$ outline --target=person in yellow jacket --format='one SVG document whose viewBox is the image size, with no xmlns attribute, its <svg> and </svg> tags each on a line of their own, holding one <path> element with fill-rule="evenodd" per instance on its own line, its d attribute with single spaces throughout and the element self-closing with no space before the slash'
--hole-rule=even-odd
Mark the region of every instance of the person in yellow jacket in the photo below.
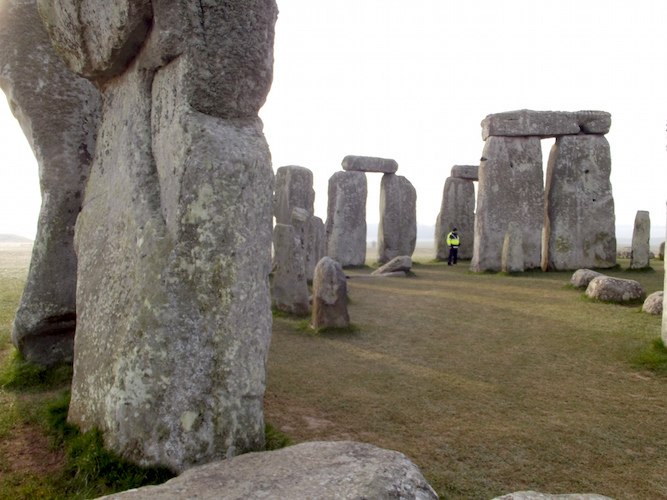
<svg viewBox="0 0 667 500">
<path fill-rule="evenodd" d="M 446 242 L 449 248 L 448 265 L 451 266 L 452 264 L 457 265 L 457 257 L 459 242 L 459 238 L 457 228 L 453 228 L 453 229 L 447 236 Z"/>
</svg>

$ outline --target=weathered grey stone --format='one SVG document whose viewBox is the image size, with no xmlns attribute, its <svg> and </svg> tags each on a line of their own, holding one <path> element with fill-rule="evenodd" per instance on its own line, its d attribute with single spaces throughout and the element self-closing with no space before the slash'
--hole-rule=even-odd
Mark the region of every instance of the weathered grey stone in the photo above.
<svg viewBox="0 0 667 500">
<path fill-rule="evenodd" d="M 662 315 L 663 309 L 663 303 L 664 295 L 663 291 L 658 291 L 649 295 L 644 302 L 642 307 L 642 311 L 650 314 L 657 315 Z"/>
<path fill-rule="evenodd" d="M 325 256 L 317 264 L 313 281 L 312 327 L 317 328 L 324 328 L 328 327 L 341 328 L 349 326 L 349 317 L 347 309 L 347 287 L 345 275 L 339 262 Z"/>
<path fill-rule="evenodd" d="M 13 325 L 12 342 L 27 360 L 46 365 L 72 361 L 76 316 L 76 284 L 77 262 L 73 246 L 74 226 L 80 209 L 93 155 L 102 101 L 98 92 L 90 82 L 71 73 L 55 53 L 38 13 L 35 0 L 3 0 L 0 4 L 0 86 L 6 95 L 12 112 L 17 119 L 35 155 L 39 168 L 42 203 L 29 272 Z"/>
<path fill-rule="evenodd" d="M 436 500 L 438 496 L 423 477 L 418 468 L 404 455 L 398 452 L 382 449 L 369 444 L 353 442 L 309 442 L 278 450 L 260 453 L 252 453 L 195 468 L 159 486 L 150 486 L 102 497 L 108 500 L 180 500 L 189 499 L 208 500 L 235 499 L 300 500 L 313 499 Z"/>
<path fill-rule="evenodd" d="M 632 256 L 632 247 L 622 247 L 621 249 L 617 251 L 617 257 L 619 258 L 623 258 L 630 259 Z"/>
<path fill-rule="evenodd" d="M 273 233 L 274 261 L 274 269 L 272 289 L 273 293 L 273 303 L 278 310 L 300 315 L 308 314 L 309 310 L 309 294 L 305 270 L 304 255 L 300 239 L 296 234 L 293 225 L 276 224 Z"/>
<path fill-rule="evenodd" d="M 635 219 L 632 243 L 632 249 L 630 269 L 643 269 L 650 266 L 649 254 L 650 252 L 650 217 L 648 211 L 638 211 Z"/>
<path fill-rule="evenodd" d="M 313 174 L 309 169 L 297 166 L 285 166 L 277 169 L 275 180 L 274 201 L 274 215 L 276 219 L 276 223 L 285 224 L 291 224 L 292 212 L 294 208 L 300 208 L 306 210 L 311 216 L 314 212 L 313 204 L 314 206 Z"/>
<path fill-rule="evenodd" d="M 567 135 L 576 135 L 580 133 L 603 134 L 608 133 L 611 123 L 611 114 L 601 111 L 581 111 L 573 112 L 551 111 L 537 111 L 525 109 L 488 115 L 482 122 L 482 137 L 484 141 L 491 136 L 534 136 L 543 138 Z"/>
<path fill-rule="evenodd" d="M 360 172 L 339 172 L 333 174 L 329 181 L 328 192 L 328 205 L 326 226 L 327 244 L 327 255 L 338 262 L 344 267 L 364 265 L 366 256 L 366 209 L 367 187 L 366 173 Z"/>
<path fill-rule="evenodd" d="M 646 297 L 646 293 L 639 282 L 632 280 L 616 278 L 602 275 L 594 278 L 588 285 L 585 293 L 589 297 L 602 300 L 623 301 L 628 301 L 638 299 L 642 299 Z"/>
<path fill-rule="evenodd" d="M 479 171 L 479 179 L 473 255 L 470 269 L 476 272 L 488 270 L 501 271 L 502 248 L 509 222 L 517 222 L 522 230 L 524 262 L 524 269 L 532 269 L 540 266 L 544 196 L 541 146 L 539 137 L 491 137 L 486 141 Z"/>
<path fill-rule="evenodd" d="M 478 181 L 478 173 L 479 165 L 456 165 L 451 168 L 450 176 L 454 178 L 467 180 L 474 181 Z"/>
<path fill-rule="evenodd" d="M 77 292 L 77 333 L 69 422 L 87 430 L 99 427 L 109 448 L 142 465 L 165 465 L 178 473 L 192 466 L 263 448 L 264 430 L 262 407 L 271 324 L 269 283 L 273 181 L 270 154 L 257 113 L 271 83 L 273 34 L 277 11 L 274 0 L 249 0 L 232 5 L 226 2 L 209 3 L 204 10 L 196 0 L 134 2 L 128 14 L 130 25 L 152 8 L 152 26 L 143 44 L 127 59 L 124 49 L 140 38 L 121 31 L 130 27 L 115 19 L 109 29 L 124 45 L 106 56 L 108 38 L 98 40 L 91 34 L 104 29 L 104 14 L 120 5 L 96 0 L 40 1 L 53 39 L 74 68 L 96 80 L 102 89 L 104 106 L 94 159 L 83 206 L 76 225 L 75 243 L 79 260 Z M 88 59 L 100 52 L 99 63 Z"/>
<path fill-rule="evenodd" d="M 604 276 L 603 274 L 592 270 L 586 269 L 578 269 L 573 275 L 569 283 L 576 288 L 583 288 L 587 287 L 590 282 L 595 278 L 599 276 Z"/>
<path fill-rule="evenodd" d="M 609 145 L 605 137 L 600 135 L 560 136 L 552 147 L 548 163 L 545 193 L 545 215 L 542 246 L 542 270 L 571 270 L 585 267 L 608 268 L 616 266 L 616 248 L 614 202 L 610 180 L 611 160 Z"/>
<path fill-rule="evenodd" d="M 346 279 L 372 279 L 376 278 L 399 277 L 406 277 L 407 275 L 405 271 L 395 271 L 391 272 L 377 274 L 373 273 L 369 274 L 362 274 L 346 275 Z"/>
<path fill-rule="evenodd" d="M 405 255 L 411 256 L 415 249 L 417 233 L 416 202 L 417 197 L 415 188 L 407 178 L 393 174 L 386 174 L 382 177 L 380 193 L 380 221 L 378 231 L 378 263 L 386 263 L 398 256 Z"/>
<path fill-rule="evenodd" d="M 474 237 L 475 201 L 474 185 L 472 181 L 452 177 L 448 177 L 445 182 L 441 206 L 436 222 L 435 233 L 435 248 L 437 260 L 447 260 L 449 255 L 449 247 L 447 243 L 447 235 L 456 227 L 461 244 L 458 249 L 458 259 L 468 260 L 472 258 Z"/>
<path fill-rule="evenodd" d="M 375 157 L 347 155 L 343 160 L 342 165 L 343 170 L 348 171 L 372 172 L 387 173 L 395 173 L 399 167 L 395 160 Z"/>
<path fill-rule="evenodd" d="M 412 261 L 410 256 L 398 256 L 393 259 L 387 263 L 375 270 L 370 274 L 374 275 L 378 275 L 396 272 L 401 271 L 408 272 L 412 267 Z"/>
<path fill-rule="evenodd" d="M 614 500 L 608 497 L 596 494 L 564 494 L 558 495 L 548 494 L 544 494 L 533 491 L 523 491 L 509 494 L 494 498 L 493 500 Z"/>
<path fill-rule="evenodd" d="M 660 244 L 659 248 L 657 257 L 658 259 L 659 260 L 664 261 L 665 255 L 665 242 L 664 241 Z"/>
<path fill-rule="evenodd" d="M 312 281 L 316 264 L 326 253 L 326 239 L 324 223 L 319 217 L 313 216 L 303 209 L 298 208 L 294 208 L 292 213 L 291 224 L 300 240 L 304 255 L 304 262 L 307 281 Z"/>
<path fill-rule="evenodd" d="M 502 258 L 502 271 L 506 273 L 524 272 L 523 239 L 521 227 L 515 222 L 510 222 L 508 228 L 503 245 Z"/>
</svg>

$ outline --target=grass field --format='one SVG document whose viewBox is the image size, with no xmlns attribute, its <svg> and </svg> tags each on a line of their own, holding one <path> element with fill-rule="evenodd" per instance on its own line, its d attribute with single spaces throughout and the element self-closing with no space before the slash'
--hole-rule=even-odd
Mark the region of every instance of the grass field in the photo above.
<svg viewBox="0 0 667 500">
<path fill-rule="evenodd" d="M 516 276 L 470 273 L 464 261 L 455 266 L 432 262 L 427 249 L 415 256 L 414 277 L 349 281 L 351 320 L 357 328 L 353 333 L 315 335 L 296 318 L 276 317 L 268 369 L 264 418 L 295 441 L 353 439 L 400 451 L 415 462 L 442 499 L 488 499 L 513 491 L 531 489 L 551 493 L 594 492 L 617 499 L 667 499 L 667 369 L 649 370 L 637 365 L 660 336 L 660 318 L 640 312 L 639 308 L 591 301 L 567 285 L 572 273 L 531 272 Z M 0 483 L 11 480 L 19 492 L 22 482 L 38 481 L 38 475 L 56 474 L 63 467 L 62 450 L 51 447 L 38 424 L 32 400 L 53 394 L 16 393 L 2 388 L 0 394 Z M 5 254 L 0 247 L 0 322 L 3 364 L 11 357 L 8 333 L 25 276 L 27 260 Z M 635 273 L 620 269 L 606 274 L 640 280 L 648 293 L 663 289 L 662 262 L 652 261 L 654 272 Z M 16 494 L 6 485 L 0 498 L 31 498 L 30 493 Z M 42 498 L 58 498 L 56 493 L 45 493 Z M 368 268 L 351 272 L 368 274 Z"/>
</svg>

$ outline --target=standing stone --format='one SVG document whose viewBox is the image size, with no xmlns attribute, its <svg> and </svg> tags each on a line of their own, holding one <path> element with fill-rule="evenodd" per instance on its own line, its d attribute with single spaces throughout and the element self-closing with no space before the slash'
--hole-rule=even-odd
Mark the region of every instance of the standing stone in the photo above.
<svg viewBox="0 0 667 500">
<path fill-rule="evenodd" d="M 11 109 L 29 142 L 38 164 L 42 202 L 29 272 L 12 328 L 12 342 L 27 360 L 46 365 L 72 361 L 76 316 L 76 285 L 77 261 L 73 246 L 74 226 L 80 209 L 94 151 L 101 106 L 100 94 L 90 82 L 70 72 L 55 52 L 41 20 L 35 0 L 2 0 L 0 4 L 0 86 L 6 95 Z"/>
<path fill-rule="evenodd" d="M 300 238 L 296 236 L 293 225 L 276 224 L 273 233 L 274 261 L 273 292 L 273 300 L 275 307 L 279 310 L 299 315 L 307 314 L 309 310 L 309 295 L 304 264 L 304 253 L 301 247 Z"/>
<path fill-rule="evenodd" d="M 447 260 L 449 255 L 449 248 L 446 241 L 448 233 L 456 227 L 458 232 L 461 244 L 458 250 L 458 259 L 468 260 L 472 258 L 474 237 L 475 199 L 474 185 L 472 181 L 460 178 L 448 177 L 445 182 L 441 206 L 436 222 L 435 231 L 436 260 Z"/>
<path fill-rule="evenodd" d="M 294 228 L 296 236 L 299 238 L 304 255 L 304 263 L 306 276 L 307 280 L 312 282 L 315 267 L 321 258 L 325 256 L 326 250 L 325 228 L 322 220 L 318 217 L 310 215 L 306 210 L 299 208 L 294 208 L 292 213 L 291 224 Z"/>
<path fill-rule="evenodd" d="M 104 104 L 96 151 L 75 238 L 79 262 L 77 292 L 77 327 L 72 392 L 68 421 L 84 430 L 101 429 L 108 448 L 141 465 L 162 465 L 177 471 L 264 447 L 263 401 L 266 362 L 272 326 L 269 286 L 273 181 L 270 154 L 257 113 L 265 101 L 272 77 L 274 25 L 278 11 L 273 0 L 207 3 L 205 10 L 197 0 L 170 2 L 135 0 L 126 9 L 105 0 L 39 0 L 40 11 L 56 49 L 74 70 L 94 81 L 102 91 Z"/>
<path fill-rule="evenodd" d="M 313 286 L 312 327 L 317 328 L 343 328 L 349 326 L 349 317 L 347 309 L 347 283 L 342 267 L 338 262 L 328 257 L 325 257 L 316 265 Z"/>
<path fill-rule="evenodd" d="M 616 248 L 614 202 L 610 180 L 611 158 L 608 140 L 602 135 L 559 136 L 551 149 L 547 170 L 545 194 L 545 214 L 542 247 L 542 270 L 571 270 L 588 267 L 607 268 L 616 266 Z"/>
<path fill-rule="evenodd" d="M 328 194 L 328 205 L 326 226 L 327 244 L 327 255 L 338 262 L 344 267 L 353 266 L 364 266 L 366 256 L 366 212 L 367 182 L 365 173 L 353 171 L 340 171 L 333 174 L 329 181 Z"/>
<path fill-rule="evenodd" d="M 398 169 L 398 165 L 395 160 L 375 157 L 359 156 L 348 155 L 343 159 L 342 164 L 343 170 L 348 171 L 373 172 L 386 173 L 394 174 Z"/>
<path fill-rule="evenodd" d="M 298 166 L 285 166 L 277 169 L 275 180 L 274 207 L 274 215 L 276 219 L 276 223 L 285 224 L 291 224 L 292 210 L 296 207 L 304 209 L 311 215 L 314 213 L 314 203 L 313 176 L 312 171 L 306 168 Z"/>
<path fill-rule="evenodd" d="M 509 222 L 518 222 L 522 231 L 524 262 L 523 269 L 539 268 L 541 255 L 541 239 L 544 204 L 542 157 L 540 141 L 539 137 L 489 137 L 485 144 L 482 160 L 480 164 L 473 256 L 470 269 L 475 272 L 490 270 L 501 271 L 502 248 Z"/>
<path fill-rule="evenodd" d="M 504 242 L 502 254 L 502 271 L 506 273 L 515 273 L 524 271 L 523 264 L 524 263 L 522 233 L 520 226 L 515 222 L 509 222 L 508 229 Z"/>
<path fill-rule="evenodd" d="M 411 256 L 415 249 L 417 233 L 416 204 L 416 190 L 407 178 L 393 174 L 386 174 L 382 176 L 380 195 L 380 220 L 378 232 L 378 263 L 386 263 L 398 256 Z"/>
<path fill-rule="evenodd" d="M 659 260 L 664 261 L 665 255 L 665 242 L 664 241 L 660 244 L 659 248 L 657 257 L 658 259 Z"/>
<path fill-rule="evenodd" d="M 649 256 L 650 252 L 650 219 L 648 211 L 638 211 L 635 219 L 632 243 L 632 253 L 630 267 L 632 269 L 644 269 L 650 266 Z"/>
</svg>

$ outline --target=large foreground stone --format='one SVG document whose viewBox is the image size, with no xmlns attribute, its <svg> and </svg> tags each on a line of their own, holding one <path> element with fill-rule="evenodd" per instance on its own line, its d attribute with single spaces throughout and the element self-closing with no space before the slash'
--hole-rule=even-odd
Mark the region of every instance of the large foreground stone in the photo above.
<svg viewBox="0 0 667 500">
<path fill-rule="evenodd" d="M 610 277 L 602 275 L 597 277 L 590 281 L 586 290 L 586 295 L 589 297 L 602 300 L 608 300 L 624 302 L 638 299 L 642 299 L 646 297 L 646 293 L 639 282 L 632 280 Z"/>
<path fill-rule="evenodd" d="M 417 467 L 404 455 L 398 452 L 382 449 L 369 444 L 353 442 L 309 442 L 279 450 L 260 453 L 251 453 L 220 462 L 195 468 L 159 486 L 151 486 L 103 497 L 108 500 L 184 500 L 188 499 L 207 500 L 246 500 L 255 499 L 278 500 L 342 499 L 405 500 L 435 500 L 439 497 L 426 481 Z"/>
<path fill-rule="evenodd" d="M 447 243 L 447 235 L 456 227 L 459 236 L 460 244 L 458 251 L 458 259 L 471 260 L 473 253 L 475 208 L 475 199 L 474 184 L 471 180 L 449 177 L 445 182 L 440 211 L 436 219 L 435 236 L 435 242 L 436 260 L 447 260 L 449 256 L 449 247 Z"/>
<path fill-rule="evenodd" d="M 536 137 L 491 137 L 486 141 L 479 170 L 479 179 L 473 255 L 470 270 L 477 272 L 489 270 L 500 271 L 503 245 L 507 229 L 510 222 L 518 223 L 522 231 L 524 263 L 523 267 L 527 270 L 539 267 L 541 259 L 541 245 L 543 218 L 543 201 L 544 197 L 542 159 L 540 139 Z"/>
<path fill-rule="evenodd" d="M 349 317 L 347 309 L 347 283 L 342 267 L 338 262 L 328 257 L 324 257 L 316 266 L 313 284 L 312 327 L 317 328 L 343 328 L 349 326 Z"/>
<path fill-rule="evenodd" d="M 572 270 L 586 267 L 607 268 L 616 266 L 616 248 L 614 202 L 610 180 L 611 160 L 609 144 L 603 135 L 579 135 L 559 137 L 552 148 L 548 163 L 545 193 L 545 215 L 542 245 L 542 270 Z"/>
<path fill-rule="evenodd" d="M 74 226 L 79 213 L 94 151 L 101 106 L 100 94 L 90 82 L 70 72 L 55 52 L 41 20 L 34 0 L 2 0 L 0 4 L 0 86 L 6 95 L 11 109 L 29 142 L 38 164 L 42 202 L 29 272 L 12 328 L 12 342 L 27 360 L 46 365 L 72 361 L 76 316 L 76 285 L 77 261 L 73 246 Z"/>
<path fill-rule="evenodd" d="M 263 448 L 264 441 L 263 402 L 266 363 L 272 325 L 269 284 L 273 180 L 270 154 L 257 113 L 264 101 L 272 79 L 272 47 L 277 8 L 272 0 L 209 3 L 203 10 L 199 1 L 160 2 L 136 0 L 128 11 L 106 1 L 39 0 L 55 44 L 73 68 L 94 79 L 102 90 L 104 106 L 94 161 L 76 228 L 75 243 L 79 260 L 77 299 L 77 333 L 69 421 L 85 430 L 100 428 L 108 447 L 140 465 L 164 465 L 178 472 L 200 464 Z M 149 15 L 151 29 L 143 43 L 141 33 L 126 31 Z"/>
<path fill-rule="evenodd" d="M 642 311 L 650 314 L 657 315 L 662 315 L 663 307 L 664 291 L 657 291 L 648 296 L 644 302 L 642 307 Z"/>
<path fill-rule="evenodd" d="M 484 141 L 491 136 L 536 136 L 542 138 L 567 135 L 576 135 L 580 133 L 593 134 L 608 134 L 611 124 L 611 114 L 601 111 L 581 111 L 573 112 L 551 111 L 537 111 L 524 109 L 488 115 L 482 122 L 482 137 Z"/>
<path fill-rule="evenodd" d="M 344 267 L 351 266 L 361 266 L 365 264 L 366 252 L 366 209 L 367 187 L 366 173 L 360 172 L 350 172 L 340 171 L 333 174 L 329 181 L 328 194 L 328 205 L 326 226 L 327 242 L 327 255 L 338 262 Z"/>
<path fill-rule="evenodd" d="M 304 253 L 301 244 L 300 238 L 297 237 L 293 226 L 284 224 L 276 224 L 273 231 L 274 267 L 272 288 L 274 305 L 278 310 L 299 315 L 303 315 L 309 313 L 309 295 L 305 270 Z"/>
<path fill-rule="evenodd" d="M 407 178 L 393 174 L 386 174 L 382 177 L 380 193 L 380 219 L 378 233 L 378 263 L 386 263 L 398 256 L 405 255 L 411 256 L 415 249 L 417 233 L 416 201 L 417 197 L 415 188 Z"/>
<path fill-rule="evenodd" d="M 635 218 L 632 242 L 632 248 L 630 269 L 642 269 L 650 267 L 650 216 L 648 211 L 638 211 Z"/>
<path fill-rule="evenodd" d="M 494 498 L 493 500 L 614 500 L 608 497 L 596 494 L 562 494 L 558 495 L 548 494 L 544 494 L 533 491 L 523 491 L 509 494 Z"/>
<path fill-rule="evenodd" d="M 399 167 L 395 160 L 375 157 L 347 155 L 343 160 L 342 165 L 343 170 L 348 171 L 372 172 L 387 173 L 395 173 Z"/>
<path fill-rule="evenodd" d="M 576 288 L 586 288 L 591 281 L 595 278 L 599 276 L 603 276 L 603 274 L 592 270 L 586 269 L 578 269 L 573 275 L 569 283 Z"/>
<path fill-rule="evenodd" d="M 311 216 L 314 212 L 314 203 L 313 176 L 312 171 L 306 168 L 298 166 L 285 166 L 277 169 L 275 178 L 274 199 L 274 215 L 277 223 L 284 224 L 291 224 L 292 213 L 294 208 L 300 208 L 306 210 Z"/>
</svg>

